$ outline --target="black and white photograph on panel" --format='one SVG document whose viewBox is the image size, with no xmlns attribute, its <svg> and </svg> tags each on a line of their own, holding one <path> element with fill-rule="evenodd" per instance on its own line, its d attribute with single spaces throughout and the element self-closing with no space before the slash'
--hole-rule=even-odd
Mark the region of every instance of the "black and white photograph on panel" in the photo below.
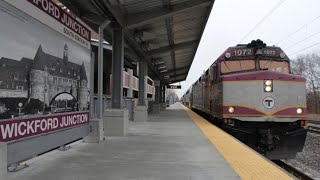
<svg viewBox="0 0 320 180">
<path fill-rule="evenodd" d="M 89 106 L 90 54 L 90 50 L 78 44 L 35 19 L 9 5 L 4 2 L 0 2 L 0 21 L 2 25 L 0 27 L 0 113 L 0 119 L 5 119 L 17 117 L 29 117 L 29 116 L 88 110 Z"/>
</svg>

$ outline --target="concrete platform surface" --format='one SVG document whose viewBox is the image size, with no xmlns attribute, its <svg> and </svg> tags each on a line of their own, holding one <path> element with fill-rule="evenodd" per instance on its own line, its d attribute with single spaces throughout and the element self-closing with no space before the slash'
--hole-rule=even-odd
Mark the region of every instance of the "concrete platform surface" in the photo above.
<svg viewBox="0 0 320 180">
<path fill-rule="evenodd" d="M 112 137 L 101 143 L 95 144 L 79 143 L 75 145 L 68 151 L 55 151 L 35 159 L 29 162 L 30 167 L 14 173 L 9 173 L 9 180 L 115 180 L 201 180 L 241 179 L 239 177 L 204 135 L 194 122 L 188 117 L 186 113 L 179 104 L 175 104 L 166 110 L 154 115 L 150 114 L 148 118 L 148 122 L 129 122 L 129 128 L 127 137 Z"/>
</svg>

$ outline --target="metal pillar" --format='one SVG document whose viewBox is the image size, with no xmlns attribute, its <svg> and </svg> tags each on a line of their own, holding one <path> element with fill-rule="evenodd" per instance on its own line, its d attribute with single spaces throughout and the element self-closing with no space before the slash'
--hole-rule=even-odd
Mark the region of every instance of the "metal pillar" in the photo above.
<svg viewBox="0 0 320 180">
<path fill-rule="evenodd" d="M 90 117 L 91 119 L 95 117 L 94 112 L 95 114 L 94 107 L 94 69 L 95 59 L 95 55 L 92 51 L 91 55 L 90 72 Z"/>
<path fill-rule="evenodd" d="M 98 113 L 97 118 L 101 119 L 104 115 L 103 102 L 103 45 L 104 37 L 103 39 L 104 29 L 112 22 L 108 20 L 104 21 L 99 27 L 99 39 L 98 56 Z"/>
<path fill-rule="evenodd" d="M 161 81 L 159 88 L 159 102 L 160 104 L 163 103 L 163 90 L 162 86 L 163 88 L 163 84 Z"/>
<path fill-rule="evenodd" d="M 138 105 L 141 106 L 145 106 L 145 63 L 144 61 L 140 61 L 139 64 L 139 88 Z"/>
<path fill-rule="evenodd" d="M 162 100 L 163 98 L 162 102 L 165 103 L 166 103 L 166 97 L 165 96 L 166 92 L 166 88 L 165 84 L 163 84 L 162 89 Z"/>
<path fill-rule="evenodd" d="M 133 82 L 134 79 L 133 76 L 134 78 L 133 74 L 133 70 L 131 69 L 127 69 L 127 71 L 129 74 L 129 84 L 130 84 L 129 88 L 127 92 L 127 97 L 133 98 L 133 90 L 131 85 Z"/>
<path fill-rule="evenodd" d="M 123 77 L 124 57 L 124 43 L 123 28 L 116 24 L 113 30 L 113 41 L 112 46 L 113 44 L 112 51 L 112 104 L 111 104 L 113 109 L 120 109 L 122 108 L 123 90 Z"/>
<path fill-rule="evenodd" d="M 160 84 L 158 80 L 153 82 L 155 82 L 155 104 L 159 104 L 159 90 Z"/>
</svg>

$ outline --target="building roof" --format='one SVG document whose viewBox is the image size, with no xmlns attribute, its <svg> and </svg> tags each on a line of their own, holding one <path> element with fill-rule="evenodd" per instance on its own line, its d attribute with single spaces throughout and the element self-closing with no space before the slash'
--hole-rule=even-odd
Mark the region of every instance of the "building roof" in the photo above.
<svg viewBox="0 0 320 180">
<path fill-rule="evenodd" d="M 133 61 L 137 61 L 144 59 L 148 62 L 148 66 L 156 77 L 168 84 L 185 80 L 191 65 L 213 5 L 215 0 L 106 0 L 102 1 L 96 0 L 79 0 L 75 1 L 61 0 L 62 3 L 69 8 L 72 12 L 86 23 L 97 32 L 99 26 L 104 20 L 108 19 L 118 23 L 124 28 L 125 42 L 125 57 Z M 108 42 L 112 42 L 111 37 L 111 27 L 105 31 L 105 38 Z"/>
<path fill-rule="evenodd" d="M 84 64 L 80 65 L 58 57 L 48 54 L 44 52 L 41 45 L 40 45 L 34 58 L 31 69 L 36 69 L 44 71 L 48 71 L 51 75 L 73 79 L 86 80 L 87 82 L 87 78 L 85 69 Z"/>
<path fill-rule="evenodd" d="M 15 79 L 22 82 L 25 81 L 28 75 L 28 74 L 32 60 L 27 58 L 23 58 L 19 61 L 3 57 L 0 60 L 0 81 L 5 82 L 9 82 Z"/>
</svg>

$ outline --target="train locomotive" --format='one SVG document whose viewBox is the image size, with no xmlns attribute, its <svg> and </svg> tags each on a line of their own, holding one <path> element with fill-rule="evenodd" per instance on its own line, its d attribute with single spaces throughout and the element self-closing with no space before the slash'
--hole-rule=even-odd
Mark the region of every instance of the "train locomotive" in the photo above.
<svg viewBox="0 0 320 180">
<path fill-rule="evenodd" d="M 297 153 L 302 151 L 305 142 L 307 131 L 307 123 L 306 118 L 307 114 L 306 101 L 306 81 L 303 77 L 292 74 L 290 66 L 290 61 L 287 55 L 283 52 L 281 48 L 274 46 L 268 46 L 260 40 L 255 40 L 248 44 L 241 44 L 234 47 L 229 47 L 192 86 L 183 96 L 181 100 L 184 105 L 207 117 L 211 121 L 250 147 L 264 155 L 268 158 L 273 160 L 294 158 Z"/>
</svg>

